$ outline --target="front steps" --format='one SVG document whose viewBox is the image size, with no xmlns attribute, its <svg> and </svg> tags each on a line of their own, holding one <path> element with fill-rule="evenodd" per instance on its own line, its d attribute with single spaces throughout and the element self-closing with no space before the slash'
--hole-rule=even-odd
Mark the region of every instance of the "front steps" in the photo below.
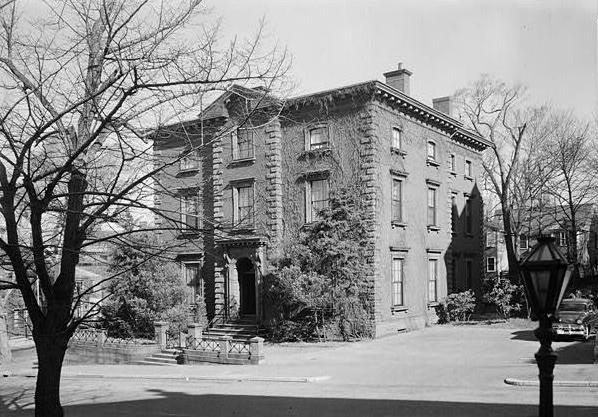
<svg viewBox="0 0 598 417">
<path fill-rule="evenodd" d="M 258 331 L 259 329 L 254 315 L 245 315 L 235 320 L 216 325 L 203 332 L 203 336 L 207 338 L 229 336 L 236 340 L 248 340 L 258 335 Z"/>
<path fill-rule="evenodd" d="M 177 363 L 175 358 L 178 352 L 174 349 L 166 349 L 162 351 L 155 353 L 150 356 L 146 357 L 141 361 L 134 362 L 135 364 L 142 365 L 156 365 L 169 366 L 176 365 Z"/>
</svg>

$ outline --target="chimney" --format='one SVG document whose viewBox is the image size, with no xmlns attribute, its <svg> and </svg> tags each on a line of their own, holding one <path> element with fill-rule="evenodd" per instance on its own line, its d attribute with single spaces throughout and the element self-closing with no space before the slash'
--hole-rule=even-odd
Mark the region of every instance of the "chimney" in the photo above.
<svg viewBox="0 0 598 417">
<path fill-rule="evenodd" d="M 384 75 L 386 78 L 386 84 L 398 90 L 407 95 L 410 95 L 410 77 L 412 74 L 412 72 L 408 70 L 403 68 L 403 63 L 398 63 L 398 69 L 390 72 L 384 73 Z"/>
<path fill-rule="evenodd" d="M 455 116 L 454 111 L 453 100 L 449 95 L 444 97 L 435 98 L 432 100 L 434 109 L 443 113 L 449 116 L 453 117 Z"/>
</svg>

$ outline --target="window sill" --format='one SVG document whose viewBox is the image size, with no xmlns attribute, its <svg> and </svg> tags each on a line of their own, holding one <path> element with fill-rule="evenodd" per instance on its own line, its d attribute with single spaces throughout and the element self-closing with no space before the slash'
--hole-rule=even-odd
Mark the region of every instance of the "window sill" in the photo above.
<svg viewBox="0 0 598 417">
<path fill-rule="evenodd" d="M 427 308 L 434 308 L 440 306 L 440 302 L 436 301 L 432 301 L 434 302 L 428 302 L 427 306 L 429 307 Z"/>
<path fill-rule="evenodd" d="M 440 166 L 440 163 L 435 160 L 428 158 L 426 160 L 426 164 L 429 166 L 437 167 L 436 168 Z"/>
<path fill-rule="evenodd" d="M 254 163 L 256 159 L 254 155 L 253 157 L 243 158 L 234 159 L 229 163 L 229 167 L 230 166 L 245 164 L 250 164 Z"/>
<path fill-rule="evenodd" d="M 474 234 L 472 233 L 465 233 L 465 236 L 471 238 L 475 237 L 474 236 Z"/>
<path fill-rule="evenodd" d="M 181 169 L 176 173 L 176 177 L 193 175 L 194 174 L 198 173 L 200 169 L 199 167 L 193 167 L 195 168 L 182 169 L 181 171 Z"/>
<path fill-rule="evenodd" d="M 404 306 L 392 306 L 391 308 L 391 312 L 394 313 L 405 313 L 408 311 L 408 307 Z"/>
<path fill-rule="evenodd" d="M 178 235 L 178 238 L 181 239 L 187 239 L 199 236 L 201 233 L 201 231 L 199 230 L 187 230 L 183 231 L 180 231 Z"/>
<path fill-rule="evenodd" d="M 393 147 L 391 147 L 391 153 L 397 154 L 403 157 L 405 157 L 407 156 L 407 152 L 404 150 L 399 148 Z"/>
<path fill-rule="evenodd" d="M 392 223 L 391 224 L 392 228 L 399 228 L 403 229 L 407 228 L 407 223 L 400 221 L 394 220 L 390 222 Z"/>
<path fill-rule="evenodd" d="M 433 231 L 437 232 L 440 231 L 440 227 L 433 225 L 428 225 L 427 228 L 428 231 Z"/>
<path fill-rule="evenodd" d="M 256 229 L 255 226 L 245 225 L 235 225 L 237 226 L 233 226 L 229 232 L 229 233 L 234 234 L 248 234 L 255 233 Z"/>
<path fill-rule="evenodd" d="M 331 155 L 330 154 L 332 153 L 332 149 L 329 147 L 324 147 L 326 148 L 312 149 L 305 150 L 300 154 L 299 158 L 306 158 Z"/>
<path fill-rule="evenodd" d="M 456 171 L 451 171 L 453 170 L 449 171 L 449 174 L 453 176 L 453 177 L 457 177 L 457 175 L 458 175 Z"/>
<path fill-rule="evenodd" d="M 464 175 L 464 178 L 469 181 L 472 181 L 473 183 L 474 179 L 474 178 L 470 176 L 466 175 Z"/>
</svg>

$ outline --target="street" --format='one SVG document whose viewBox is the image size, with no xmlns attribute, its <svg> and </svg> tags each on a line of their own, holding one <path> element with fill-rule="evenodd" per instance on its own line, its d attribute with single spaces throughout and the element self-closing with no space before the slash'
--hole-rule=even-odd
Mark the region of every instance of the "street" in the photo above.
<svg viewBox="0 0 598 417">
<path fill-rule="evenodd" d="M 67 415 L 92 417 L 109 415 L 120 416 L 445 416 L 534 416 L 537 412 L 538 386 L 508 386 L 503 380 L 508 377 L 530 382 L 536 379 L 537 369 L 531 358 L 538 346 L 529 329 L 514 329 L 485 326 L 437 326 L 420 331 L 352 344 L 298 345 L 269 345 L 266 352 L 266 363 L 258 366 L 175 366 L 171 367 L 90 365 L 65 367 L 63 373 L 62 400 Z M 561 387 L 558 381 L 598 381 L 598 366 L 592 364 L 592 342 L 554 342 L 559 358 L 555 371 L 555 403 L 557 416 L 595 416 L 598 412 L 597 387 Z M 16 376 L 3 379 L 0 390 L 2 397 L 1 414 L 11 416 L 30 415 L 35 378 Z M 310 377 L 310 382 L 282 382 L 285 378 Z"/>
</svg>

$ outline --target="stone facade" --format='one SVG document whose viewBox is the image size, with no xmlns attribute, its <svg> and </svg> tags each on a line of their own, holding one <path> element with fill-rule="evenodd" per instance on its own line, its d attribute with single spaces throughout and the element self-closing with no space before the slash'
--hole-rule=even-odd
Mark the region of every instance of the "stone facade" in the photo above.
<svg viewBox="0 0 598 417">
<path fill-rule="evenodd" d="M 178 260 L 194 259 L 202 264 L 201 277 L 209 316 L 226 320 L 239 314 L 252 317 L 259 323 L 267 318 L 268 309 L 262 297 L 262 282 L 268 263 L 312 216 L 312 206 L 325 203 L 325 192 L 351 184 L 359 184 L 369 215 L 367 265 L 373 316 L 377 335 L 406 328 L 419 328 L 434 321 L 434 307 L 447 293 L 471 288 L 479 292 L 483 258 L 481 225 L 483 206 L 477 183 L 481 170 L 481 153 L 489 144 L 448 115 L 427 106 L 383 83 L 372 81 L 288 100 L 284 104 L 254 100 L 257 91 L 235 87 L 221 97 L 196 120 L 194 129 L 173 127 L 168 135 L 158 135 L 155 144 L 157 163 L 166 163 L 194 143 L 193 136 L 201 125 L 203 134 L 196 170 L 183 175 L 176 168 L 159 180 L 170 190 L 196 188 L 201 202 L 202 234 L 182 236 L 177 228 L 163 234 L 164 240 L 179 241 Z M 176 212 L 177 192 L 156 197 L 156 209 Z M 448 109 L 447 99 L 442 99 L 443 111 Z M 249 198 L 251 215 L 245 220 Z"/>
</svg>

